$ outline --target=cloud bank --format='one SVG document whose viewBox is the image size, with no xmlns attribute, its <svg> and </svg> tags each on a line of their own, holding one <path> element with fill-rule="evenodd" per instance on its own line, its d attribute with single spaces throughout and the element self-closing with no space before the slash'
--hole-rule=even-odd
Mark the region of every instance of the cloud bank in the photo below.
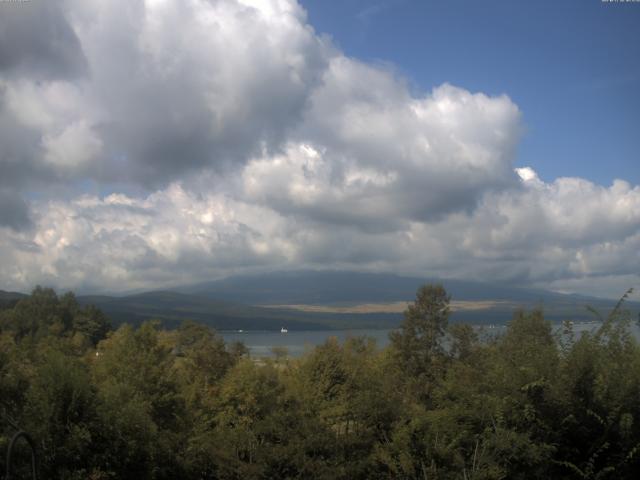
<svg viewBox="0 0 640 480">
<path fill-rule="evenodd" d="M 445 84 L 426 92 L 416 92 L 390 68 L 349 58 L 308 24 L 304 10 L 293 0 L 62 1 L 3 4 L 0 30 L 0 288 L 27 289 L 38 283 L 95 291 L 161 287 L 216 278 L 237 272 L 303 268 L 339 268 L 511 282 L 614 296 L 638 281 L 640 261 L 640 188 L 619 180 L 606 187 L 578 178 L 560 178 L 550 182 L 541 181 L 532 168 L 516 168 L 516 151 L 523 128 L 520 109 L 506 96 L 490 96 Z M 20 42 L 25 31 L 37 32 Z"/>
</svg>

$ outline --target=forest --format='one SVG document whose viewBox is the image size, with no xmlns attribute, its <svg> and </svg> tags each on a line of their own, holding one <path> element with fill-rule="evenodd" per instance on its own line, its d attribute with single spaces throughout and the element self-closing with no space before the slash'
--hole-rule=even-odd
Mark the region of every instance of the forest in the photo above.
<svg viewBox="0 0 640 480">
<path fill-rule="evenodd" d="M 29 297 L 4 303 L 0 315 L 0 473 L 6 470 L 4 453 L 18 428 L 28 432 L 36 446 L 40 478 L 47 479 L 468 479 L 632 479 L 640 469 L 640 348 L 630 329 L 632 319 L 622 300 L 610 313 L 593 313 L 600 323 L 592 332 L 576 335 L 570 323 L 559 329 L 545 319 L 542 310 L 516 311 L 503 335 L 481 338 L 469 324 L 449 323 L 450 297 L 441 285 L 424 285 L 406 311 L 401 326 L 391 334 L 390 345 L 382 350 L 371 339 L 356 337 L 341 343 L 331 338 L 302 357 L 290 358 L 284 350 L 267 359 L 251 358 L 243 344 L 227 344 L 213 329 L 188 321 L 171 331 L 152 319 L 137 327 L 124 324 L 115 328 L 98 308 L 80 305 L 72 292 L 58 296 L 52 289 L 36 288 Z M 16 445 L 12 478 L 30 478 L 27 444 Z"/>
</svg>

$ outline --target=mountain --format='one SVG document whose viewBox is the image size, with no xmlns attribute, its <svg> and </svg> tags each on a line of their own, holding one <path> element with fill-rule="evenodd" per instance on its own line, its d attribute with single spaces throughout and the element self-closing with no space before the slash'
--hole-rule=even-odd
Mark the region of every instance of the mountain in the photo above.
<svg viewBox="0 0 640 480">
<path fill-rule="evenodd" d="M 326 328 L 323 324 L 314 322 L 310 319 L 304 319 L 290 311 L 283 311 L 209 299 L 205 297 L 169 291 L 154 291 L 121 297 L 97 295 L 77 297 L 80 304 L 92 304 L 98 307 L 110 317 L 115 324 L 126 323 L 138 324 L 149 319 L 159 319 L 167 327 L 174 328 L 187 319 L 210 325 L 220 330 L 247 329 L 260 329 L 271 330 L 280 329 L 285 323 L 299 329 L 319 329 Z"/>
<path fill-rule="evenodd" d="M 279 330 L 284 326 L 291 330 L 312 330 L 358 328 L 390 328 L 398 324 L 399 314 L 372 314 L 368 315 L 348 314 L 310 313 L 284 308 L 270 308 L 216 300 L 201 296 L 169 291 L 153 291 L 121 297 L 96 295 L 77 297 L 79 302 L 84 305 L 91 304 L 95 305 L 108 315 L 115 325 L 123 323 L 139 324 L 148 319 L 159 319 L 167 328 L 174 328 L 185 320 L 190 320 L 209 325 L 219 330 Z"/>
<path fill-rule="evenodd" d="M 585 308 L 589 306 L 605 314 L 615 306 L 617 300 L 553 292 L 540 289 L 522 288 L 505 285 L 461 280 L 411 277 L 380 273 L 366 273 L 335 271 L 293 271 L 229 277 L 221 280 L 180 287 L 176 291 L 220 301 L 228 301 L 254 305 L 296 306 L 301 305 L 354 305 L 366 303 L 379 304 L 414 300 L 417 288 L 426 283 L 442 283 L 451 295 L 454 302 L 467 303 L 466 307 L 453 308 L 452 320 L 476 323 L 503 323 L 509 320 L 517 308 L 531 309 L 540 307 L 551 321 L 571 320 L 576 321 L 592 320 L 595 316 Z M 628 302 L 626 306 L 635 312 L 640 311 L 640 303 Z M 397 323 L 401 318 L 400 314 L 388 315 L 388 319 L 394 318 Z M 481 302 L 487 303 L 481 308 L 473 308 Z M 363 317 L 373 313 L 360 313 Z"/>
<path fill-rule="evenodd" d="M 515 302 L 527 305 L 561 301 L 573 303 L 590 302 L 611 305 L 615 304 L 614 300 L 570 294 L 563 294 L 539 289 L 521 288 L 503 284 L 496 284 L 463 280 L 411 277 L 380 273 L 368 273 L 333 271 L 294 271 L 230 277 L 220 280 L 175 288 L 175 291 L 202 296 L 213 299 L 260 305 L 305 304 L 349 304 L 370 302 L 375 303 L 413 300 L 418 287 L 427 283 L 442 283 L 454 300 L 475 301 L 489 300 Z"/>
<path fill-rule="evenodd" d="M 27 295 L 18 292 L 14 292 L 4 291 L 0 290 L 0 309 L 12 307 L 16 303 L 21 299 L 26 297 Z"/>
<path fill-rule="evenodd" d="M 543 308 L 546 318 L 552 321 L 572 320 L 579 321 L 594 320 L 594 315 L 585 308 L 590 306 L 606 315 L 615 305 L 615 300 L 564 294 L 549 291 L 470 281 L 411 277 L 377 273 L 363 273 L 332 271 L 295 271 L 230 277 L 220 280 L 158 291 L 153 291 L 124 296 L 91 295 L 77 296 L 81 304 L 95 304 L 110 317 L 115 325 L 126 322 L 137 324 L 152 318 L 160 320 L 168 327 L 175 327 L 187 318 L 223 330 L 278 330 L 283 326 L 295 330 L 374 328 L 393 328 L 400 323 L 406 303 L 414 300 L 417 288 L 426 283 L 442 283 L 452 297 L 452 322 L 462 321 L 477 324 L 503 324 L 510 320 L 517 309 Z M 0 291 L 0 305 L 14 303 L 24 294 Z M 640 303 L 630 301 L 625 305 L 637 315 L 640 310 Z"/>
</svg>

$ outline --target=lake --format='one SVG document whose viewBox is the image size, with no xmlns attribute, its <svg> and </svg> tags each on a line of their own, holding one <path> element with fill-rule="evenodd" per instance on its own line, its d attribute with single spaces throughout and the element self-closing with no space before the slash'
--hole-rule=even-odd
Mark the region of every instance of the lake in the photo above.
<svg viewBox="0 0 640 480">
<path fill-rule="evenodd" d="M 378 348 L 383 348 L 389 344 L 388 336 L 392 329 L 355 329 L 349 330 L 290 331 L 286 334 L 279 331 L 224 331 L 220 332 L 226 342 L 240 341 L 246 345 L 252 357 L 273 357 L 273 347 L 283 347 L 287 349 L 289 356 L 298 357 L 317 346 L 322 344 L 330 337 L 335 337 L 341 342 L 350 337 L 366 336 L 374 339 Z M 582 332 L 593 331 L 601 324 L 597 322 L 575 323 L 574 330 L 577 338 Z M 486 335 L 498 335 L 505 330 L 506 326 L 489 326 L 475 327 Z M 640 329 L 637 324 L 632 324 L 631 329 L 638 340 L 640 340 Z M 562 329 L 562 324 L 553 324 L 554 331 Z"/>
<path fill-rule="evenodd" d="M 352 337 L 365 336 L 375 339 L 378 347 L 383 348 L 389 343 L 388 336 L 390 329 L 356 329 L 352 330 L 290 331 L 284 334 L 279 331 L 268 331 L 220 332 L 226 342 L 240 341 L 247 346 L 252 357 L 266 357 L 273 356 L 272 348 L 277 347 L 284 347 L 288 350 L 288 354 L 293 357 L 298 357 L 314 347 L 322 344 L 330 337 L 335 337 L 342 343 L 346 339 Z"/>
</svg>

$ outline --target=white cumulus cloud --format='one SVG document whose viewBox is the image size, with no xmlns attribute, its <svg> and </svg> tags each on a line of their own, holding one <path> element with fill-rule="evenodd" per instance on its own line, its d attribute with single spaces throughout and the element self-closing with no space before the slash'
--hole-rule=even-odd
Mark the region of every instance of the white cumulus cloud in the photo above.
<svg viewBox="0 0 640 480">
<path fill-rule="evenodd" d="M 640 279 L 640 188 L 620 179 L 607 187 L 576 177 L 542 181 L 532 167 L 516 167 L 523 113 L 507 95 L 492 96 L 447 84 L 417 93 L 391 68 L 349 58 L 308 24 L 305 11 L 295 0 L 95 0 L 58 0 L 50 2 L 30 2 L 0 23 L 0 289 L 27 289 L 38 283 L 89 290 L 121 290 L 167 286 L 204 280 L 236 272 L 288 268 L 341 268 L 503 281 L 583 292 L 614 294 Z M 23 38 L 14 49 L 3 48 L 5 38 Z M 28 38 L 19 37 L 25 29 L 35 33 Z"/>
</svg>

